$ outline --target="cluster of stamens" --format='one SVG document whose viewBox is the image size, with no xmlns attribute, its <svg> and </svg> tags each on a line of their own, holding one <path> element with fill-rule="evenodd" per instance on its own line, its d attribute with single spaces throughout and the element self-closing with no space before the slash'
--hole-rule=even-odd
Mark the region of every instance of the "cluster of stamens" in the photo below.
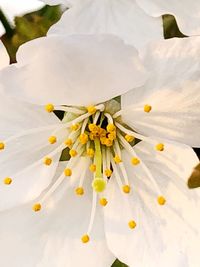
<svg viewBox="0 0 200 267">
<path fill-rule="evenodd" d="M 61 129 L 66 128 L 68 134 L 58 147 L 51 153 L 42 159 L 44 166 L 49 166 L 53 163 L 55 154 L 62 151 L 67 147 L 70 159 L 67 163 L 63 173 L 39 202 L 34 204 L 32 208 L 36 212 L 40 211 L 45 200 L 52 194 L 65 178 L 73 176 L 73 167 L 75 168 L 77 161 L 81 157 L 89 157 L 90 163 L 81 174 L 79 185 L 75 189 L 75 193 L 79 196 L 83 196 L 85 192 L 83 185 L 86 171 L 89 169 L 93 178 L 91 185 L 94 192 L 93 202 L 90 223 L 87 233 L 82 238 L 82 242 L 87 243 L 90 239 L 89 234 L 91 230 L 94 219 L 94 210 L 96 206 L 96 197 L 99 196 L 99 203 L 103 208 L 109 203 L 104 194 L 107 184 L 112 177 L 113 172 L 121 191 L 124 196 L 131 192 L 131 188 L 129 180 L 123 161 L 121 152 L 124 148 L 131 157 L 130 162 L 134 167 L 141 166 L 147 177 L 151 179 L 155 186 L 158 192 L 158 196 L 157 201 L 159 205 L 164 205 L 166 201 L 159 189 L 149 170 L 141 159 L 137 155 L 134 149 L 135 142 L 140 140 L 147 141 L 147 138 L 130 129 L 125 125 L 119 122 L 120 111 L 112 114 L 107 111 L 104 104 L 94 106 L 90 106 L 86 108 L 77 108 L 62 106 L 56 107 L 52 104 L 47 104 L 44 109 L 49 113 L 55 110 L 61 110 L 67 113 L 72 113 L 76 115 L 75 119 L 61 123 L 61 127 L 59 126 L 48 139 L 49 144 L 56 146 L 59 140 L 56 134 Z M 157 151 L 164 151 L 164 144 L 158 143 L 153 145 Z M 137 223 L 132 219 L 127 223 L 130 229 L 134 229 Z M 147 113 L 151 113 L 152 107 L 149 105 L 145 105 L 142 110 Z M 13 182 L 12 178 L 6 177 L 3 184 L 9 185 Z M 0 142 L 0 150 L 4 150 L 7 142 Z"/>
</svg>

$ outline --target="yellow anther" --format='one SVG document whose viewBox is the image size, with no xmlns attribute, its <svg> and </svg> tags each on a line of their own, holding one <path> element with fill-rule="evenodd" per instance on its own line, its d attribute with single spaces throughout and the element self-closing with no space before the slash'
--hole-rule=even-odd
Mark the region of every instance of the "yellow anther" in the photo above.
<svg viewBox="0 0 200 267">
<path fill-rule="evenodd" d="M 166 201 L 166 200 L 163 196 L 159 196 L 157 200 L 159 205 L 165 205 Z"/>
<path fill-rule="evenodd" d="M 144 106 L 144 112 L 148 113 L 152 110 L 152 106 L 151 106 L 147 104 Z"/>
<path fill-rule="evenodd" d="M 48 139 L 49 143 L 52 144 L 56 143 L 57 140 L 56 136 L 50 136 Z"/>
<path fill-rule="evenodd" d="M 131 163 L 134 165 L 138 165 L 140 162 L 140 160 L 138 158 L 134 157 L 131 159 Z"/>
<path fill-rule="evenodd" d="M 99 127 L 95 124 L 89 124 L 88 127 L 91 132 L 98 132 L 99 131 Z"/>
<path fill-rule="evenodd" d="M 65 176 L 71 176 L 72 174 L 72 170 L 68 168 L 67 167 L 64 171 Z"/>
<path fill-rule="evenodd" d="M 6 177 L 4 180 L 4 184 L 6 185 L 10 185 L 12 183 L 12 179 L 10 177 Z"/>
<path fill-rule="evenodd" d="M 99 200 L 99 204 L 102 206 L 106 206 L 108 202 L 106 198 L 102 198 Z"/>
<path fill-rule="evenodd" d="M 81 239 L 82 242 L 84 243 L 88 243 L 90 241 L 90 237 L 86 234 L 87 235 L 83 235 Z"/>
<path fill-rule="evenodd" d="M 87 143 L 88 139 L 88 135 L 86 133 L 82 133 L 79 137 L 79 139 L 80 143 L 84 145 L 85 144 Z"/>
<path fill-rule="evenodd" d="M 104 172 L 107 177 L 110 177 L 112 174 L 112 170 L 108 169 L 106 169 L 105 172 Z"/>
<path fill-rule="evenodd" d="M 90 132 L 89 136 L 90 140 L 94 140 L 96 137 L 96 135 L 92 132 Z"/>
<path fill-rule="evenodd" d="M 92 156 L 93 158 L 95 153 L 94 149 L 90 148 L 88 148 L 86 153 L 87 153 L 88 156 L 92 158 Z"/>
<path fill-rule="evenodd" d="M 116 126 L 114 124 L 110 123 L 111 124 L 108 124 L 106 128 L 108 132 L 111 132 L 116 131 Z"/>
<path fill-rule="evenodd" d="M 116 131 L 114 131 L 108 134 L 108 138 L 113 141 L 114 140 L 116 139 Z"/>
<path fill-rule="evenodd" d="M 127 134 L 126 136 L 125 134 L 125 137 L 126 141 L 130 143 L 134 141 L 135 139 L 135 137 Z"/>
<path fill-rule="evenodd" d="M 156 150 L 160 151 L 164 151 L 164 144 L 160 143 L 156 145 L 155 148 Z"/>
<path fill-rule="evenodd" d="M 69 138 L 65 140 L 64 144 L 68 147 L 70 147 L 73 143 L 72 139 Z"/>
<path fill-rule="evenodd" d="M 100 140 L 102 145 L 105 145 L 106 143 L 107 138 L 105 137 L 101 137 Z"/>
<path fill-rule="evenodd" d="M 108 147 L 111 147 L 113 144 L 113 140 L 108 139 L 110 138 L 105 138 L 104 144 Z"/>
<path fill-rule="evenodd" d="M 88 113 L 93 114 L 97 111 L 96 107 L 91 105 L 92 106 L 88 106 L 87 109 Z"/>
<path fill-rule="evenodd" d="M 127 194 L 130 193 L 131 187 L 128 185 L 124 185 L 122 188 L 123 192 Z"/>
<path fill-rule="evenodd" d="M 5 148 L 5 144 L 2 142 L 0 142 L 0 150 L 3 150 Z"/>
<path fill-rule="evenodd" d="M 45 106 L 45 110 L 50 113 L 50 112 L 54 111 L 54 105 L 50 103 Z"/>
<path fill-rule="evenodd" d="M 74 131 L 78 130 L 80 125 L 77 123 L 76 124 L 72 124 L 70 128 L 73 132 Z"/>
<path fill-rule="evenodd" d="M 75 189 L 75 193 L 80 196 L 84 195 L 84 191 L 83 187 L 79 187 Z"/>
<path fill-rule="evenodd" d="M 132 221 L 129 221 L 128 225 L 130 229 L 134 229 L 136 226 L 136 222 L 134 220 L 130 220 Z"/>
<path fill-rule="evenodd" d="M 105 129 L 101 128 L 100 127 L 98 132 L 100 137 L 103 138 L 101 137 L 106 137 L 107 132 L 106 131 Z"/>
<path fill-rule="evenodd" d="M 34 204 L 32 208 L 33 210 L 33 211 L 37 212 L 41 210 L 41 208 L 42 208 L 40 203 L 35 203 L 37 204 Z"/>
<path fill-rule="evenodd" d="M 69 151 L 70 156 L 73 157 L 77 156 L 77 154 L 78 154 L 76 150 L 72 149 Z"/>
<path fill-rule="evenodd" d="M 96 165 L 95 164 L 91 164 L 89 167 L 89 170 L 94 173 L 96 170 Z"/>
<path fill-rule="evenodd" d="M 116 164 L 117 162 L 117 164 L 123 161 L 121 159 L 118 155 L 115 155 L 114 160 Z"/>
<path fill-rule="evenodd" d="M 52 161 L 52 158 L 48 157 L 45 157 L 43 161 L 44 164 L 48 166 L 51 165 Z"/>
<path fill-rule="evenodd" d="M 105 190 L 107 182 L 106 184 L 106 181 L 102 178 L 95 178 L 92 183 L 92 186 L 95 192 L 96 191 L 98 193 L 103 192 Z"/>
</svg>

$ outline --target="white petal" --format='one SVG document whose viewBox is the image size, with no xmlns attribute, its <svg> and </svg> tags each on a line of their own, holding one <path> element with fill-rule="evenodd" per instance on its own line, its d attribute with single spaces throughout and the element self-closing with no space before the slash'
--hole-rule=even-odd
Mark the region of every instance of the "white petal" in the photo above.
<svg viewBox="0 0 200 267">
<path fill-rule="evenodd" d="M 8 212 L 4 212 L 0 214 L 0 223 L 1 235 L 0 246 L 2 253 L 0 261 L 1 266 L 18 267 L 33 267 L 53 267 L 57 266 L 62 267 L 73 267 L 86 266 L 91 267 L 95 266 L 100 267 L 110 267 L 114 259 L 113 255 L 108 251 L 105 239 L 101 212 L 98 210 L 90 242 L 83 245 L 80 239 L 87 229 L 90 214 L 91 204 L 91 190 L 86 189 L 86 193 L 83 197 L 79 197 L 74 194 L 74 188 L 75 184 L 66 179 L 61 185 L 59 189 L 53 194 L 41 211 L 36 214 L 32 212 L 31 205 L 21 206 L 21 208 L 14 209 Z M 84 168 L 84 164 L 82 163 L 77 166 L 73 176 L 67 179 L 75 179 L 75 176 L 80 172 L 80 168 Z"/>
<path fill-rule="evenodd" d="M 200 138 L 199 134 L 200 130 L 200 103 L 199 80 L 200 65 L 198 61 L 200 54 L 200 37 L 192 37 L 184 40 L 175 39 L 162 42 L 153 45 L 145 52 L 144 59 L 147 68 L 151 68 L 152 71 L 150 77 L 145 86 L 138 89 L 135 89 L 122 97 L 123 120 L 128 124 L 141 133 L 148 136 L 156 136 L 178 141 L 185 143 L 192 146 L 200 146 Z M 143 108 L 145 104 L 152 105 L 152 111 L 149 113 L 144 112 Z"/>
<path fill-rule="evenodd" d="M 43 108 L 11 99 L 1 95 L 0 100 L 0 112 L 1 116 L 0 133 L 0 140 L 5 143 L 5 149 L 0 152 L 0 209 L 7 209 L 30 200 L 36 197 L 48 186 L 51 181 L 57 166 L 60 155 L 60 151 L 53 157 L 54 162 L 48 167 L 43 164 L 43 158 L 56 148 L 60 144 L 61 140 L 58 138 L 57 144 L 51 146 L 48 142 L 48 138 L 56 128 L 54 124 L 59 125 L 59 121 L 55 115 L 47 113 Z M 10 177 L 13 181 L 11 185 L 7 186 L 2 182 L 6 177 Z"/>
<path fill-rule="evenodd" d="M 181 0 L 183 1 L 170 0 L 166 1 L 154 0 L 136 0 L 138 4 L 139 5 L 150 15 L 157 16 L 155 17 L 165 14 L 171 14 L 175 16 L 177 20 L 178 24 L 178 25 L 183 33 L 188 35 L 199 34 L 200 32 L 200 16 L 199 12 L 200 8 L 200 4 L 199 1 Z"/>
<path fill-rule="evenodd" d="M 0 42 L 0 69 L 1 69 L 9 65 L 9 57 L 7 52 L 6 49 L 1 41 Z"/>
<path fill-rule="evenodd" d="M 199 261 L 195 261 L 190 255 L 189 250 L 193 251 L 193 256 L 197 259 L 198 253 L 195 247 L 199 239 L 199 219 L 196 214 L 200 204 L 198 198 L 197 192 L 188 190 L 185 180 L 189 170 L 197 163 L 197 158 L 192 150 L 186 147 L 168 145 L 164 156 L 155 156 L 153 150 L 150 146 L 141 142 L 136 147 L 136 151 L 140 157 L 150 169 L 155 179 L 160 186 L 167 201 L 166 206 L 159 206 L 156 199 L 157 195 L 152 184 L 145 173 L 138 169 L 139 166 L 130 166 L 130 158 L 125 152 L 123 155 L 123 160 L 126 167 L 132 188 L 132 193 L 128 196 L 121 194 L 112 176 L 107 192 L 108 204 L 105 209 L 105 228 L 108 245 L 111 250 L 117 257 L 130 266 L 145 267 L 151 267 L 160 266 L 165 267 L 169 266 L 178 267 L 197 267 Z M 127 224 L 130 219 L 135 219 L 137 225 L 134 230 L 130 230 Z M 193 265 L 189 264 L 193 260 Z"/>
<path fill-rule="evenodd" d="M 32 102 L 43 104 L 49 103 L 76 105 L 87 105 L 94 104 L 108 100 L 129 90 L 134 87 L 144 84 L 146 77 L 144 70 L 137 53 L 133 47 L 126 45 L 121 40 L 116 37 L 108 35 L 75 35 L 73 36 L 59 35 L 52 36 L 41 38 L 25 44 L 18 53 L 18 64 L 11 66 L 4 71 L 1 76 L 2 83 L 4 84 L 6 92 L 10 92 Z"/>
<path fill-rule="evenodd" d="M 163 39 L 163 34 L 162 21 L 161 17 L 157 18 L 153 18 L 147 15 L 135 2 L 135 0 L 120 0 L 122 1 L 114 0 L 85 0 L 79 2 L 63 15 L 60 21 L 50 29 L 49 33 L 77 34 L 78 33 L 90 34 L 103 33 L 110 33 L 118 36 L 128 43 L 133 45 L 139 49 L 149 42 L 156 39 Z"/>
<path fill-rule="evenodd" d="M 57 5 L 62 4 L 66 7 L 70 7 L 72 4 L 73 3 L 76 1 L 74 0 L 69 1 L 71 0 L 40 0 L 43 2 L 49 5 Z"/>
</svg>

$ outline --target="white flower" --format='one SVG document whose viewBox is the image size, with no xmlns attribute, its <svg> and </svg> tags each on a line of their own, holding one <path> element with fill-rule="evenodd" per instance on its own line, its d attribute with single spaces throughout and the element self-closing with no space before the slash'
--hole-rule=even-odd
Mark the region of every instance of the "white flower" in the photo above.
<svg viewBox="0 0 200 267">
<path fill-rule="evenodd" d="M 128 43 L 133 45 L 139 49 L 149 42 L 156 39 L 163 39 L 163 32 L 162 17 L 154 18 L 148 15 L 139 7 L 135 1 L 131 0 L 83 0 L 78 0 L 72 7 L 64 13 L 60 21 L 57 23 L 50 29 L 49 34 L 59 33 L 64 34 L 90 34 L 103 33 L 114 34 L 118 36 Z"/>
<path fill-rule="evenodd" d="M 199 192 L 195 190 L 190 191 L 187 187 L 186 181 L 192 169 L 199 162 L 190 145 L 200 146 L 199 130 L 200 126 L 199 115 L 200 94 L 198 88 L 199 65 L 198 63 L 200 38 L 174 39 L 152 45 L 142 57 L 147 67 L 151 65 L 152 73 L 145 84 L 146 75 L 134 48 L 125 45 L 118 39 L 111 36 L 86 36 L 51 36 L 35 40 L 23 46 L 19 51 L 17 64 L 2 71 L 1 80 L 6 90 L 25 99 L 40 104 L 55 103 L 46 105 L 46 113 L 37 105 L 22 104 L 6 98 L 0 106 L 3 138 L 0 162 L 1 176 L 9 178 L 0 187 L 0 202 L 2 210 L 0 220 L 1 237 L 0 242 L 1 255 L 0 262 L 2 266 L 15 267 L 43 267 L 86 266 L 109 267 L 115 256 L 130 266 L 144 267 L 167 266 L 180 267 L 198 267 L 199 245 Z M 62 150 L 67 146 L 70 150 L 71 160 L 60 163 L 56 168 Z M 59 123 L 52 111 L 57 109 L 67 111 L 63 121 Z M 121 111 L 117 101 L 109 99 L 122 94 Z M 135 88 L 128 93 L 124 94 L 130 88 Z M 24 128 L 23 133 L 19 132 L 19 128 Z"/>
<path fill-rule="evenodd" d="M 175 16 L 176 18 L 181 31 L 185 34 L 190 35 L 195 35 L 200 33 L 200 2 L 198 1 L 182 0 L 183 1 L 171 0 L 166 1 L 154 0 L 136 0 L 139 6 L 145 10 L 149 15 L 157 17 L 162 15 L 165 14 L 171 14 Z"/>
<path fill-rule="evenodd" d="M 0 0 L 0 8 L 2 9 L 6 16 L 9 20 L 12 25 L 13 23 L 14 17 L 17 16 L 23 15 L 32 11 L 33 11 L 37 10 L 43 6 L 43 5 L 44 4 L 37 0 Z M 5 30 L 1 24 L 0 26 L 0 35 L 3 35 L 5 32 Z"/>
<path fill-rule="evenodd" d="M 0 42 L 0 69 L 1 69 L 9 65 L 9 57 L 7 52 L 6 49 L 1 41 Z"/>
<path fill-rule="evenodd" d="M 49 5 L 57 5 L 62 4 L 67 7 L 71 7 L 72 3 L 76 2 L 74 1 L 76 0 L 40 0 L 43 2 Z"/>
</svg>

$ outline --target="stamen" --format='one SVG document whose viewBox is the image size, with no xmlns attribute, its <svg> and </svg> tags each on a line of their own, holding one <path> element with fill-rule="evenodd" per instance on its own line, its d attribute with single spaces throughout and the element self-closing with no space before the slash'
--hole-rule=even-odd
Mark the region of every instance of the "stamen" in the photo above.
<svg viewBox="0 0 200 267">
<path fill-rule="evenodd" d="M 105 207 L 106 206 L 108 202 L 106 198 L 100 198 L 99 203 L 100 205 Z"/>
<path fill-rule="evenodd" d="M 75 189 L 75 193 L 80 196 L 84 195 L 84 188 L 83 187 L 79 187 Z"/>
<path fill-rule="evenodd" d="M 93 122 L 94 126 L 96 124 L 98 120 L 101 113 L 99 112 L 101 111 L 97 111 L 94 117 Z"/>
<path fill-rule="evenodd" d="M 3 150 L 5 148 L 5 144 L 2 142 L 0 142 L 0 150 Z"/>
<path fill-rule="evenodd" d="M 96 172 L 96 165 L 95 164 L 91 164 L 89 167 L 89 168 L 92 173 Z"/>
<path fill-rule="evenodd" d="M 137 157 L 134 157 L 131 159 L 131 163 L 136 166 L 137 165 L 141 162 L 140 161 Z"/>
<path fill-rule="evenodd" d="M 72 149 L 69 151 L 69 155 L 72 157 L 76 157 L 78 153 L 77 152 L 76 150 Z"/>
<path fill-rule="evenodd" d="M 83 145 L 87 143 L 88 141 L 88 135 L 86 133 L 82 133 L 79 137 L 79 142 Z"/>
<path fill-rule="evenodd" d="M 48 166 L 50 166 L 52 162 L 52 158 L 48 157 L 45 157 L 43 161 L 44 164 Z"/>
<path fill-rule="evenodd" d="M 115 126 L 113 124 L 113 120 L 112 116 L 108 113 L 104 113 L 105 117 L 107 117 L 109 124 Z M 108 128 L 107 131 L 109 131 Z M 112 127 L 112 126 L 111 125 L 111 127 Z M 114 128 L 114 130 L 115 130 L 115 129 Z M 111 129 L 111 131 L 112 131 L 112 130 Z"/>
<path fill-rule="evenodd" d="M 85 131 L 86 127 L 88 123 L 89 118 L 86 118 L 83 123 L 81 129 L 81 133 L 82 135 Z"/>
<path fill-rule="evenodd" d="M 92 114 L 91 115 L 95 113 L 97 110 L 95 106 L 88 106 L 87 109 L 88 113 Z"/>
<path fill-rule="evenodd" d="M 70 168 L 66 168 L 64 171 L 65 176 L 71 176 L 72 174 L 72 170 Z"/>
<path fill-rule="evenodd" d="M 50 144 L 54 144 L 58 141 L 57 140 L 56 136 L 50 136 L 48 139 L 48 140 Z"/>
<path fill-rule="evenodd" d="M 12 179 L 10 177 L 6 177 L 4 180 L 4 184 L 6 185 L 10 185 L 12 183 Z"/>
<path fill-rule="evenodd" d="M 70 138 L 66 139 L 67 140 L 63 143 L 68 147 L 72 147 L 70 146 L 74 143 L 73 142 L 71 138 Z"/>
<path fill-rule="evenodd" d="M 121 157 L 120 159 L 119 155 L 115 155 L 114 158 L 115 163 L 119 164 L 120 163 L 122 162 Z"/>
<path fill-rule="evenodd" d="M 88 237 L 92 229 L 94 222 L 95 215 L 96 211 L 97 198 L 97 194 L 93 191 L 92 207 L 91 212 L 89 224 L 87 233 Z"/>
<path fill-rule="evenodd" d="M 160 151 L 164 151 L 164 144 L 160 143 L 156 145 L 155 148 L 156 150 Z"/>
<path fill-rule="evenodd" d="M 136 222 L 134 220 L 130 220 L 132 221 L 129 221 L 128 225 L 130 229 L 134 229 L 136 226 Z"/>
<path fill-rule="evenodd" d="M 94 149 L 90 148 L 87 149 L 87 154 L 90 158 L 94 157 L 95 152 Z"/>
<path fill-rule="evenodd" d="M 126 141 L 130 143 L 134 141 L 135 139 L 135 137 L 131 135 L 126 134 L 125 137 Z"/>
<path fill-rule="evenodd" d="M 42 207 L 40 203 L 35 203 L 37 204 L 34 204 L 32 208 L 33 210 L 33 211 L 37 212 L 41 210 Z"/>
<path fill-rule="evenodd" d="M 63 106 L 55 106 L 54 109 L 55 110 L 63 111 L 79 115 L 83 115 L 81 114 L 85 113 L 85 111 L 81 109 L 73 107 Z"/>
<path fill-rule="evenodd" d="M 166 200 L 163 196 L 159 196 L 157 200 L 159 205 L 165 205 L 166 201 Z"/>
<path fill-rule="evenodd" d="M 90 239 L 89 235 L 85 234 L 87 235 L 83 235 L 81 239 L 83 243 L 88 243 Z"/>
<path fill-rule="evenodd" d="M 79 129 L 80 125 L 77 123 L 73 123 L 70 128 L 72 132 L 73 131 L 77 131 Z"/>
<path fill-rule="evenodd" d="M 54 111 L 54 105 L 50 103 L 46 105 L 45 108 L 46 111 L 49 112 L 49 113 Z"/>
<path fill-rule="evenodd" d="M 144 112 L 148 113 L 152 110 L 152 106 L 151 106 L 147 104 L 144 106 Z"/>
<path fill-rule="evenodd" d="M 115 122 L 116 127 L 122 131 L 122 132 L 126 133 L 126 135 L 132 136 L 140 140 L 148 140 L 150 139 L 146 137 L 131 130 L 127 129 L 119 123 L 117 122 Z M 127 141 L 129 142 L 130 141 L 126 140 Z"/>
<path fill-rule="evenodd" d="M 129 185 L 126 185 L 122 186 L 122 188 L 123 192 L 127 194 L 130 193 L 131 187 Z"/>
</svg>

